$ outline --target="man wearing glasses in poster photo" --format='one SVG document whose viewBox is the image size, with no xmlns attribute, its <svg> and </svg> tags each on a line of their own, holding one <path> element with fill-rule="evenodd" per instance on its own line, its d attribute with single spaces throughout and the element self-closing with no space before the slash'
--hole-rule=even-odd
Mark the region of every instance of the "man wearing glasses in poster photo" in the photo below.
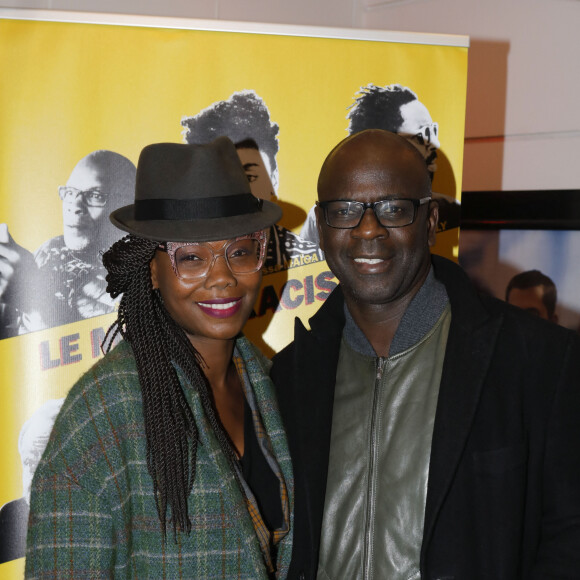
<svg viewBox="0 0 580 580">
<path fill-rule="evenodd" d="M 97 150 L 82 158 L 73 169 L 66 183 L 57 189 L 62 206 L 63 234 L 50 239 L 41 245 L 34 255 L 14 241 L 6 224 L 0 224 L 0 337 L 7 337 L 113 312 L 114 303 L 106 292 L 105 271 L 101 263 L 101 253 L 120 237 L 108 220 L 109 212 L 128 203 L 132 198 L 135 182 L 135 165 L 121 154 L 106 150 Z"/>
<path fill-rule="evenodd" d="M 412 90 L 399 84 L 380 86 L 371 83 L 361 88 L 356 95 L 347 115 L 349 121 L 348 134 L 352 135 L 368 129 L 380 129 L 395 133 L 404 137 L 419 151 L 425 160 L 431 181 L 433 181 L 437 166 L 438 151 L 440 147 L 438 123 L 433 121 L 428 109 L 418 98 L 417 94 Z M 439 218 L 438 231 L 459 227 L 460 206 L 454 198 L 438 193 L 432 193 L 439 205 Z M 302 238 L 318 243 L 318 235 L 314 207 L 312 207 L 300 232 Z"/>
</svg>

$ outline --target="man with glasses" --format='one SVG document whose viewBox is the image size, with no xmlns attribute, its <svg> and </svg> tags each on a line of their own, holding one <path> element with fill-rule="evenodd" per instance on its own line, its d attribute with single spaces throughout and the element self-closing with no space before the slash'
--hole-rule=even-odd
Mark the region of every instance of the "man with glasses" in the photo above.
<svg viewBox="0 0 580 580">
<path fill-rule="evenodd" d="M 431 197 L 431 181 L 423 158 L 405 138 L 383 130 L 365 130 L 340 142 L 325 160 L 318 181 L 319 200 L 316 209 L 320 242 L 329 266 L 340 282 L 306 328 L 297 319 L 293 343 L 275 357 L 272 373 L 286 427 L 295 476 L 295 512 L 293 560 L 289 578 L 388 580 L 505 578 L 513 579 L 577 577 L 580 566 L 580 457 L 576 447 L 580 437 L 580 338 L 571 332 L 548 323 L 493 298 L 480 296 L 457 264 L 432 254 L 439 209 Z"/>
<path fill-rule="evenodd" d="M 114 303 L 106 292 L 105 271 L 101 262 L 101 253 L 119 238 L 118 231 L 109 223 L 108 216 L 111 211 L 132 201 L 135 183 L 135 165 L 125 157 L 112 151 L 100 150 L 91 153 L 77 163 L 65 185 L 57 189 L 62 204 L 63 234 L 46 241 L 33 255 L 13 241 L 4 225 L 3 239 L 0 239 L 0 290 L 5 316 L 2 321 L 2 336 L 8 336 L 63 324 L 114 311 Z"/>
<path fill-rule="evenodd" d="M 440 147 L 438 123 L 433 121 L 428 109 L 418 98 L 417 94 L 409 88 L 398 84 L 378 86 L 370 82 L 356 94 L 347 114 L 349 121 L 348 132 L 349 136 L 368 129 L 381 129 L 395 133 L 404 137 L 421 153 L 427 165 L 432 182 L 437 168 L 438 151 Z M 439 218 L 438 231 L 459 227 L 460 206 L 453 198 L 434 192 L 433 197 L 439 202 Z M 318 243 L 318 234 L 314 209 L 312 207 L 300 232 L 302 238 Z"/>
</svg>

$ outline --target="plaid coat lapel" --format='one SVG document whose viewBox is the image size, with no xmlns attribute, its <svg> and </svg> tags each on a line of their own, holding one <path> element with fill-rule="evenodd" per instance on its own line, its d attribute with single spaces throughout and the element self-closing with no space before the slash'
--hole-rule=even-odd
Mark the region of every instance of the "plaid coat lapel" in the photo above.
<svg viewBox="0 0 580 580">
<path fill-rule="evenodd" d="M 270 361 L 248 340 L 244 337 L 240 337 L 236 342 L 236 348 L 244 361 L 246 371 L 253 388 L 257 408 L 261 416 L 262 423 L 271 443 L 271 452 L 279 467 L 285 482 L 290 516 L 290 530 L 280 542 L 278 546 L 277 563 L 278 577 L 285 577 L 290 563 L 292 547 L 294 486 L 291 462 L 288 445 L 272 382 L 269 376 Z"/>
<path fill-rule="evenodd" d="M 218 518 L 231 522 L 231 527 L 237 527 L 241 536 L 241 546 L 226 546 L 227 549 L 242 549 L 242 558 L 251 562 L 256 573 L 256 578 L 267 578 L 261 552 L 247 508 L 246 503 L 238 486 L 227 459 L 222 451 L 210 425 L 205 416 L 199 396 L 190 386 L 184 376 L 180 374 L 180 379 L 183 384 L 199 430 L 198 462 L 196 480 L 193 492 L 190 497 L 190 504 L 193 496 L 200 497 L 206 492 L 211 493 L 216 487 L 220 489 L 223 503 L 218 513 L 203 513 L 203 517 Z M 203 522 L 199 527 L 194 524 L 195 533 L 203 535 Z M 204 473 L 204 484 L 200 485 L 199 476 L 202 469 Z M 202 456 L 207 459 L 202 460 Z"/>
<path fill-rule="evenodd" d="M 189 384 L 182 372 L 178 369 L 179 377 L 195 417 L 199 432 L 201 447 L 209 461 L 197 467 L 206 473 L 205 482 L 207 487 L 218 487 L 222 490 L 223 505 L 220 513 L 209 514 L 210 516 L 223 518 L 232 522 L 232 526 L 237 526 L 241 532 L 241 547 L 244 558 L 251 562 L 256 572 L 256 579 L 267 578 L 262 555 L 256 533 L 244 499 L 226 458 L 222 451 L 210 425 L 205 416 L 199 396 Z M 285 479 L 288 492 L 292 527 L 293 509 L 293 483 L 290 457 L 281 418 L 279 414 L 273 386 L 268 376 L 269 361 L 243 336 L 236 340 L 236 346 L 245 363 L 247 372 L 254 390 L 257 405 L 262 417 L 263 425 L 271 440 L 273 452 Z M 279 544 L 277 559 L 277 578 L 285 578 L 290 564 L 292 541 L 292 530 Z M 204 490 L 199 488 L 199 482 L 194 489 L 194 494 L 202 495 Z M 203 527 L 197 529 L 195 533 L 203 533 Z M 239 546 L 227 546 L 231 549 L 235 549 Z"/>
</svg>

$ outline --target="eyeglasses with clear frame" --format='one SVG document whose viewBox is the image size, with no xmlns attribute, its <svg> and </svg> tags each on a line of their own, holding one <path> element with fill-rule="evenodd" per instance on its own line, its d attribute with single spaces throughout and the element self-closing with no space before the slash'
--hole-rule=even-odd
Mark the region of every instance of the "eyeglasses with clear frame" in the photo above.
<svg viewBox="0 0 580 580">
<path fill-rule="evenodd" d="M 59 196 L 62 201 L 70 201 L 75 199 L 79 196 L 81 196 L 83 201 L 87 206 L 94 207 L 104 207 L 107 203 L 109 198 L 108 194 L 106 194 L 97 189 L 81 190 L 68 186 L 59 186 Z"/>
<path fill-rule="evenodd" d="M 399 198 L 390 198 L 374 202 L 364 202 L 341 200 L 315 202 L 324 212 L 326 224 L 332 228 L 343 229 L 352 229 L 358 227 L 367 209 L 372 209 L 378 222 L 384 227 L 389 228 L 403 227 L 412 224 L 415 220 L 418 208 L 432 200 L 431 195 L 419 199 Z"/>
<path fill-rule="evenodd" d="M 190 280 L 202 278 L 208 275 L 217 259 L 223 257 L 231 272 L 235 275 L 255 273 L 261 269 L 265 259 L 267 236 L 265 231 L 260 231 L 238 237 L 225 243 L 221 252 L 216 254 L 212 247 L 205 243 L 179 242 L 164 242 L 159 245 L 158 249 L 167 253 L 170 259 L 174 273 L 179 279 Z"/>
</svg>

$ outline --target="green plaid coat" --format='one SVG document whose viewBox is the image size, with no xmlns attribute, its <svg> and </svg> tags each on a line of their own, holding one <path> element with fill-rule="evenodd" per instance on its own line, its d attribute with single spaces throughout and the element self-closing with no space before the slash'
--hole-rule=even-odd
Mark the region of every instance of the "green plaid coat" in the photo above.
<svg viewBox="0 0 580 580">
<path fill-rule="evenodd" d="M 61 410 L 33 482 L 26 559 L 26 578 L 60 579 L 64 578 L 245 579 L 257 580 L 268 577 L 257 537 L 244 500 L 226 459 L 204 415 L 197 395 L 181 373 L 180 378 L 200 431 L 195 484 L 188 501 L 193 533 L 179 536 L 177 544 L 170 532 L 164 547 L 150 478 L 146 464 L 146 447 L 141 395 L 137 371 L 131 347 L 122 342 L 81 378 L 71 390 Z M 235 343 L 244 361 L 273 451 L 286 482 L 292 515 L 293 489 L 291 465 L 287 444 L 272 385 L 268 376 L 269 363 L 248 340 L 242 337 Z M 290 531 L 279 543 L 277 556 L 277 578 L 286 578 L 291 554 L 293 518 L 291 514 Z"/>
</svg>

